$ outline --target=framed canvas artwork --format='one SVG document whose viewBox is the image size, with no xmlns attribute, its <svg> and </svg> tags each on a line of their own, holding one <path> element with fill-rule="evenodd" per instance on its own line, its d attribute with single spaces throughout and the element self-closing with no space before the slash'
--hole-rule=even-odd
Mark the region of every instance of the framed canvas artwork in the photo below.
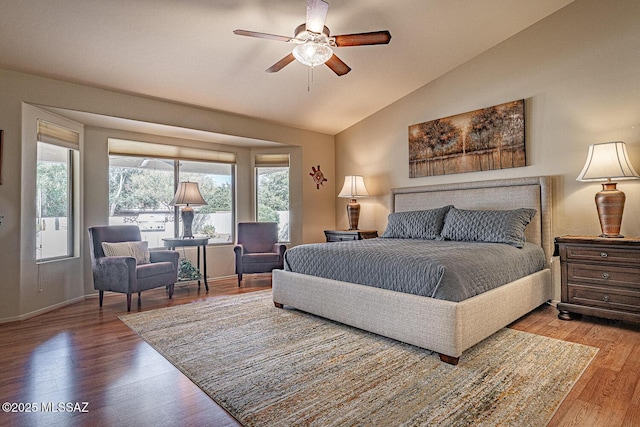
<svg viewBox="0 0 640 427">
<path fill-rule="evenodd" d="M 409 172 L 410 178 L 520 167 L 526 166 L 524 99 L 465 113 L 409 126 Z"/>
</svg>

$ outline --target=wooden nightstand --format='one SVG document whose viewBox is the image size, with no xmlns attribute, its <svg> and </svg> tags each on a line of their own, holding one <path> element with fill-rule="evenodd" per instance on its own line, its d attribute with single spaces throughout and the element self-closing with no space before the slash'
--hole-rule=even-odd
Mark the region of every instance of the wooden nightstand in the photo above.
<svg viewBox="0 0 640 427">
<path fill-rule="evenodd" d="M 611 319 L 640 322 L 640 238 L 609 238 L 565 236 L 555 239 L 561 262 L 561 301 L 558 305 L 559 318 L 565 320 L 571 319 L 571 314 L 583 314 Z"/>
<path fill-rule="evenodd" d="M 327 242 L 334 242 L 354 240 L 360 240 L 379 237 L 376 230 L 324 230 Z"/>
</svg>

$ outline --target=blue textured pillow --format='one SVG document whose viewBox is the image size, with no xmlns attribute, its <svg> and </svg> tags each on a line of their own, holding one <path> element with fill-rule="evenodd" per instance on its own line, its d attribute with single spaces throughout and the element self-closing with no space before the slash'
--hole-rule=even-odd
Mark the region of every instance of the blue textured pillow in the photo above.
<svg viewBox="0 0 640 427">
<path fill-rule="evenodd" d="M 512 210 L 464 210 L 453 208 L 448 211 L 442 233 L 444 239 L 458 241 L 475 241 L 499 243 L 505 243 L 519 248 L 523 247 L 525 240 L 525 228 L 536 214 L 536 210 L 523 208 Z"/>
<path fill-rule="evenodd" d="M 398 212 L 389 214 L 387 228 L 381 237 L 386 238 L 408 238 L 438 240 L 442 240 L 441 233 L 443 227 L 446 214 L 452 206 L 447 206 L 439 208 L 427 210 Z"/>
</svg>

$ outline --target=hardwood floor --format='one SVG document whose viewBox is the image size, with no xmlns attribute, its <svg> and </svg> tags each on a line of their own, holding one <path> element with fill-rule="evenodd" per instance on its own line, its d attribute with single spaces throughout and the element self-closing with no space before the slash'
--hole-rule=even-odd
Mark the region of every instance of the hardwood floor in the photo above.
<svg viewBox="0 0 640 427">
<path fill-rule="evenodd" d="M 25 426 L 103 426 L 133 426 L 144 425 L 167 426 L 235 426 L 237 422 L 172 365 L 159 355 L 118 319 L 119 315 L 126 314 L 126 300 L 123 295 L 110 294 L 105 296 L 104 306 L 100 311 L 96 297 L 28 320 L 0 325 L 0 401 L 35 405 L 38 413 L 0 413 L 0 425 Z M 515 329 L 598 347 L 600 351 L 563 403 L 549 426 L 640 426 L 640 325 L 611 322 L 585 316 L 581 321 L 560 321 L 554 307 L 543 306 L 511 325 Z M 150 310 L 220 296 L 266 289 L 270 287 L 270 275 L 251 275 L 244 280 L 243 287 L 238 289 L 235 278 L 210 281 L 210 292 L 198 291 L 196 284 L 177 286 L 173 300 L 168 300 L 164 289 L 147 291 L 142 294 L 142 306 L 138 307 L 135 295 L 132 310 Z M 89 412 L 42 412 L 42 406 L 52 403 L 56 409 L 59 402 L 71 402 L 70 408 Z"/>
<path fill-rule="evenodd" d="M 67 426 L 71 425 L 92 426 L 234 426 L 239 424 L 179 371 L 142 340 L 117 318 L 126 313 L 126 297 L 120 294 L 106 294 L 102 310 L 98 306 L 98 299 L 94 298 L 23 321 L 0 325 L 0 402 L 35 403 L 39 413 L 0 413 L 0 425 L 25 426 Z M 199 291 L 196 284 L 177 286 L 172 300 L 168 299 L 164 288 L 142 292 L 142 307 L 137 307 L 137 296 L 133 297 L 132 312 L 162 308 L 218 296 L 270 289 L 270 275 L 247 275 L 243 281 L 243 288 L 238 288 L 235 277 L 224 280 L 209 280 L 210 292 L 205 294 L 204 285 Z M 42 413 L 42 403 L 79 402 L 88 402 L 87 412 Z"/>
<path fill-rule="evenodd" d="M 515 329 L 564 340 L 583 344 L 599 348 L 597 356 L 585 371 L 577 383 L 565 399 L 548 426 L 605 426 L 609 427 L 622 426 L 640 426 L 640 324 L 611 321 L 583 315 L 581 320 L 564 321 L 557 318 L 557 310 L 549 305 L 539 308 L 510 326 Z"/>
</svg>

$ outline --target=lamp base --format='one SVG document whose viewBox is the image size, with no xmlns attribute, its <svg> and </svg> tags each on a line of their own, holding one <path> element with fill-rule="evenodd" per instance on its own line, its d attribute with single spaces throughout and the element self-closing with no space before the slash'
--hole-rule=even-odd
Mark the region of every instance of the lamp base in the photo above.
<svg viewBox="0 0 640 427">
<path fill-rule="evenodd" d="M 192 231 L 192 225 L 194 217 L 194 209 L 188 206 L 182 208 L 181 214 L 181 218 L 183 223 L 183 238 L 194 238 Z"/>
<path fill-rule="evenodd" d="M 357 230 L 358 226 L 360 210 L 360 205 L 356 199 L 352 199 L 346 206 L 349 224 L 349 230 Z"/>
<path fill-rule="evenodd" d="M 616 188 L 617 183 L 613 182 L 607 182 L 602 184 L 603 189 L 596 194 L 595 199 L 597 209 L 602 232 L 600 237 L 609 238 L 623 238 L 624 236 L 620 234 L 621 223 L 626 197 L 624 193 Z"/>
</svg>

